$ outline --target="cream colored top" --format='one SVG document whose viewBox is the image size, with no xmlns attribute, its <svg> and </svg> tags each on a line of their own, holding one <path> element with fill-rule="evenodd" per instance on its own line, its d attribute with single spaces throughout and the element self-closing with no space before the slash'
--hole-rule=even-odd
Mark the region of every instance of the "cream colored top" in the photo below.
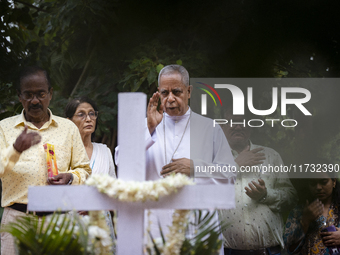
<svg viewBox="0 0 340 255">
<path fill-rule="evenodd" d="M 5 119 L 0 122 L 0 177 L 2 181 L 2 206 L 5 207 L 15 203 L 28 204 L 27 194 L 29 186 L 40 186 L 47 185 L 47 171 L 46 154 L 42 145 L 48 143 L 55 146 L 55 152 L 59 174 L 68 172 L 73 174 L 74 179 L 72 184 L 83 184 L 87 178 L 91 173 L 89 162 L 79 131 L 75 124 L 69 120 L 56 116 L 55 117 L 49 109 L 50 115 L 50 119 L 39 129 L 31 123 L 26 121 L 23 112 L 19 115 Z M 40 143 L 19 154 L 14 148 L 13 145 L 18 136 L 22 133 L 26 124 L 28 127 L 28 132 L 38 132 L 42 138 Z"/>
</svg>

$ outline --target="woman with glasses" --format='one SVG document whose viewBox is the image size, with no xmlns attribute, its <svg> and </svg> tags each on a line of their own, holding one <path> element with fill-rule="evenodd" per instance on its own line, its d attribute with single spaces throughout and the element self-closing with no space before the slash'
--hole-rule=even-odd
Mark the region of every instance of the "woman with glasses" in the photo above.
<svg viewBox="0 0 340 255">
<path fill-rule="evenodd" d="M 90 160 L 90 166 L 92 170 L 92 174 L 107 174 L 115 178 L 116 178 L 115 169 L 113 162 L 112 154 L 109 148 L 104 144 L 92 142 L 94 135 L 98 122 L 98 109 L 96 103 L 92 100 L 86 97 L 82 97 L 78 99 L 74 99 L 68 103 L 65 109 L 65 113 L 66 117 L 76 124 L 78 128 L 83 142 L 88 156 Z M 114 239 L 114 231 L 112 222 L 112 218 L 109 211 L 105 212 L 106 217 L 106 221 L 110 230 L 112 239 Z M 80 212 L 80 214 L 87 214 L 87 212 Z"/>
<path fill-rule="evenodd" d="M 114 164 L 113 163 L 112 154 L 109 148 L 104 144 L 92 142 L 94 138 L 94 134 L 97 127 L 98 119 L 98 109 L 94 101 L 86 97 L 82 97 L 78 99 L 74 99 L 68 103 L 65 109 L 65 114 L 67 118 L 74 122 L 77 126 L 81 135 L 87 154 L 90 160 L 90 166 L 92 170 L 92 174 L 107 174 L 113 177 L 116 177 Z"/>
</svg>

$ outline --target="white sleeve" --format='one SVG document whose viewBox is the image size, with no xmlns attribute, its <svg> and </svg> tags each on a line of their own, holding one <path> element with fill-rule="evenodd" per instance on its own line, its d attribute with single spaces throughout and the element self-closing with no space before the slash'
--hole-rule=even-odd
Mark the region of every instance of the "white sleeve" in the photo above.
<svg viewBox="0 0 340 255">
<path fill-rule="evenodd" d="M 108 174 L 112 177 L 116 178 L 115 167 L 113 161 L 111 150 L 107 147 L 107 151 L 109 160 L 109 170 Z"/>
<path fill-rule="evenodd" d="M 223 178 L 227 183 L 228 179 L 232 179 L 236 178 L 237 171 L 235 162 L 228 142 L 222 130 L 219 125 L 214 128 L 213 141 L 206 141 L 206 145 L 205 150 L 207 154 L 212 150 L 212 160 L 207 160 L 207 158 L 203 158 L 193 159 L 194 167 L 194 177 L 205 178 L 212 178 L 223 181 Z"/>
<path fill-rule="evenodd" d="M 154 144 L 157 139 L 156 131 L 155 130 L 151 136 L 148 128 L 146 122 L 145 124 L 145 145 L 146 143 L 145 148 L 146 151 Z M 115 149 L 115 162 L 118 167 L 119 165 L 119 144 Z"/>
</svg>

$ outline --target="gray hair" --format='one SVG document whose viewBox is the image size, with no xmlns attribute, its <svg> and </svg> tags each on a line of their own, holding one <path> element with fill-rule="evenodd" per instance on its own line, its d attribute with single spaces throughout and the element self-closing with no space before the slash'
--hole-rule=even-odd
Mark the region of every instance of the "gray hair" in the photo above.
<svg viewBox="0 0 340 255">
<path fill-rule="evenodd" d="M 181 75 L 181 78 L 182 82 L 185 86 L 189 86 L 189 74 L 187 70 L 183 66 L 177 65 L 168 65 L 161 69 L 161 70 L 158 77 L 158 85 L 160 80 L 160 79 L 162 75 L 168 75 L 177 73 Z"/>
</svg>

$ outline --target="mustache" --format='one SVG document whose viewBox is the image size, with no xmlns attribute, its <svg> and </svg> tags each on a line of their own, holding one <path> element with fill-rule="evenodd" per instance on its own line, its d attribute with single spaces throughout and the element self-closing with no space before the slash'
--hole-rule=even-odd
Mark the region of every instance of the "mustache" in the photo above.
<svg viewBox="0 0 340 255">
<path fill-rule="evenodd" d="M 42 109 L 42 105 L 38 104 L 34 105 L 30 105 L 29 107 L 29 111 L 31 109 L 40 109 L 38 108 Z"/>
</svg>

